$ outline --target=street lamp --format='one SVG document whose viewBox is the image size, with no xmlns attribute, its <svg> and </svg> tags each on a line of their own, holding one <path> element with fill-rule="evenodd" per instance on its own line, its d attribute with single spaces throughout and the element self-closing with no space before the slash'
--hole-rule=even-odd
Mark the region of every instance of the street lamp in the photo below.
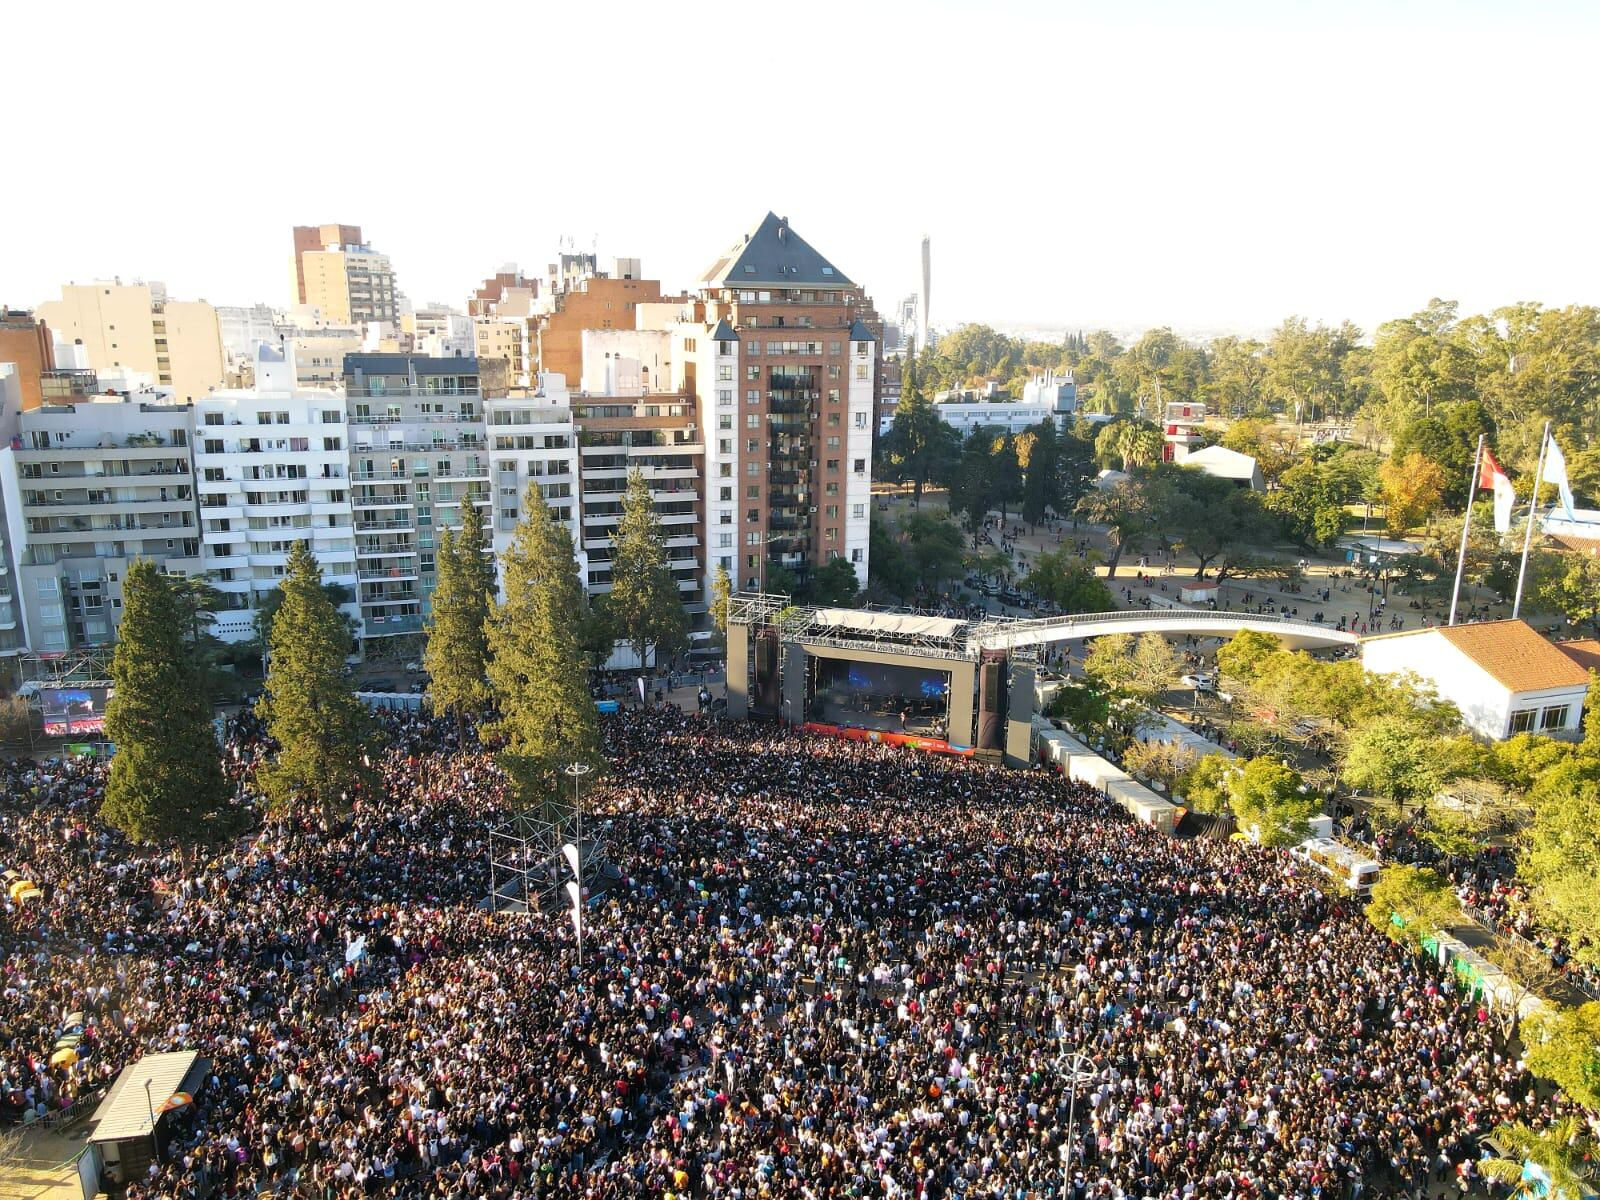
<svg viewBox="0 0 1600 1200">
<path fill-rule="evenodd" d="M 562 770 L 572 779 L 574 787 L 574 841 L 562 845 L 562 852 L 573 874 L 573 880 L 567 885 L 573 905 L 572 914 L 576 939 L 577 965 L 582 968 L 582 823 L 580 797 L 580 781 L 594 771 L 589 763 L 575 761 Z"/>
<path fill-rule="evenodd" d="M 1077 1090 L 1094 1080 L 1093 1060 L 1080 1048 L 1062 1057 L 1059 1065 L 1066 1078 L 1069 1088 L 1069 1105 L 1068 1138 L 1063 1168 L 1064 1182 L 1070 1189 L 1072 1151 L 1075 1140 L 1075 1103 Z"/>
</svg>

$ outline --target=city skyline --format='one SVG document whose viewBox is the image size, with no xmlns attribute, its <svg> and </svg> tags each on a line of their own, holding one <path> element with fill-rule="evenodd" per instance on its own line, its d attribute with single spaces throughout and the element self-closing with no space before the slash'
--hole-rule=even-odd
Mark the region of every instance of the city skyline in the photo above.
<svg viewBox="0 0 1600 1200">
<path fill-rule="evenodd" d="M 1264 329 L 1292 313 L 1371 328 L 1442 295 L 1475 312 L 1530 298 L 1554 305 L 1593 301 L 1600 247 L 1576 237 L 1597 172 L 1575 148 L 1598 27 L 1593 12 L 1556 3 L 1510 13 L 1485 4 L 1346 5 L 1336 23 L 1312 5 L 1225 4 L 1199 17 L 1176 5 L 1154 4 L 1131 16 L 1096 6 L 1011 3 L 978 21 L 951 4 L 852 11 L 824 3 L 803 23 L 762 11 L 743 16 L 732 48 L 709 50 L 664 13 L 621 4 L 595 15 L 507 12 L 508 45 L 524 30 L 540 44 L 605 47 L 615 67 L 539 66 L 550 92 L 594 92 L 562 158 L 490 156 L 481 44 L 467 27 L 430 28 L 424 55 L 409 24 L 288 6 L 319 29 L 318 43 L 388 50 L 429 73 L 404 122 L 378 120 L 361 73 L 324 71 L 315 89 L 291 81 L 308 48 L 295 19 L 251 29 L 248 55 L 197 22 L 157 41 L 152 23 L 123 10 L 83 4 L 75 45 L 145 67 L 165 85 L 113 106 L 91 89 L 52 97 L 49 126 L 113 184 L 17 189 L 13 228 L 0 295 L 24 307 L 57 297 L 61 284 L 115 276 L 165 281 L 172 296 L 224 305 L 287 304 L 288 228 L 302 220 L 353 221 L 393 262 L 397 284 L 413 302 L 462 303 L 474 284 L 507 260 L 539 273 L 563 236 L 603 256 L 635 256 L 670 289 L 692 285 L 727 237 L 771 209 L 831 248 L 884 301 L 918 289 L 920 238 L 933 236 L 939 280 L 935 328 L 971 320 L 1018 327 Z M 734 70 L 780 38 L 824 147 L 834 120 L 849 188 L 792 170 L 794 153 L 762 131 L 767 114 L 787 110 L 780 92 L 759 102 L 698 101 L 690 83 L 664 122 L 645 107 L 704 70 Z M 642 201 L 629 179 L 667 180 L 681 167 L 680 138 L 725 158 L 734 183 Z M 233 104 L 205 100 L 225 54 L 231 93 L 271 99 L 255 125 Z M 469 194 L 458 169 L 429 167 L 429 151 L 493 166 Z M 174 143 L 216 150 L 148 158 L 152 113 Z M 44 55 L 18 62 L 18 93 L 45 95 Z M 12 16 L 22 39 L 49 37 L 43 12 Z M 892 55 L 836 52 L 839 38 Z M 669 79 L 650 66 L 670 53 L 679 67 Z M 840 96 L 836 114 L 815 109 L 816 96 Z"/>
</svg>

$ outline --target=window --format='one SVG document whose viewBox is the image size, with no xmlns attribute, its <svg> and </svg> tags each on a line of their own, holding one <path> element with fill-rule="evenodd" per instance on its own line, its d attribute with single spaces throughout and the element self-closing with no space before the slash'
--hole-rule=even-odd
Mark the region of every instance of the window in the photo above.
<svg viewBox="0 0 1600 1200">
<path fill-rule="evenodd" d="M 826 470 L 835 472 L 839 470 L 839 464 L 840 460 L 836 459 L 826 459 Z"/>
<path fill-rule="evenodd" d="M 869 371 L 868 364 L 864 363 L 858 363 L 855 365 L 854 378 L 857 381 L 867 381 L 869 377 Z"/>
<path fill-rule="evenodd" d="M 733 544 L 733 536 L 731 532 L 722 532 L 718 534 L 718 540 L 717 545 L 719 549 L 731 548 Z"/>
<path fill-rule="evenodd" d="M 830 528 L 824 531 L 825 541 L 832 542 L 837 541 L 838 530 Z"/>
<path fill-rule="evenodd" d="M 852 505 L 852 511 L 851 513 L 852 519 L 861 519 L 866 516 L 865 503 L 857 503 Z"/>
<path fill-rule="evenodd" d="M 746 404 L 753 406 L 759 404 L 760 394 L 759 389 L 748 389 L 746 395 Z"/>
<path fill-rule="evenodd" d="M 753 438 L 746 441 L 746 453 L 753 455 L 758 453 L 759 447 L 759 442 Z"/>
<path fill-rule="evenodd" d="M 829 353 L 834 356 L 838 356 L 841 352 L 841 343 L 837 342 L 830 342 L 829 347 Z"/>
<path fill-rule="evenodd" d="M 825 507 L 825 515 L 828 520 L 837 520 L 839 513 L 839 506 L 835 504 L 830 504 Z"/>
<path fill-rule="evenodd" d="M 746 474 L 749 476 L 753 477 L 759 474 L 759 464 L 755 462 L 752 462 L 747 464 Z"/>
<path fill-rule="evenodd" d="M 1569 712 L 1569 706 L 1563 705 L 1544 709 L 1540 717 L 1540 728 L 1544 730 L 1561 729 L 1566 726 Z"/>
<path fill-rule="evenodd" d="M 760 513 L 758 509 L 749 509 L 746 514 L 746 519 L 747 523 L 754 524 L 759 523 Z"/>
<path fill-rule="evenodd" d="M 1536 714 L 1535 710 L 1516 710 L 1511 713 L 1510 720 L 1510 730 L 1512 734 L 1532 731 Z"/>
<path fill-rule="evenodd" d="M 733 522 L 732 510 L 724 509 L 719 514 L 719 518 L 718 523 L 724 525 L 731 525 Z"/>
<path fill-rule="evenodd" d="M 867 428 L 868 420 L 868 414 L 864 412 L 858 412 L 853 415 L 853 426 L 857 429 L 863 429 Z"/>
<path fill-rule="evenodd" d="M 866 460 L 863 458 L 858 458 L 854 460 L 854 465 L 853 469 L 855 473 L 860 474 L 865 472 L 866 468 Z"/>
<path fill-rule="evenodd" d="M 760 429 L 760 418 L 759 414 L 747 414 L 747 428 L 752 429 Z"/>
<path fill-rule="evenodd" d="M 863 560 L 863 551 L 859 548 L 852 548 L 850 560 L 853 564 L 860 564 Z"/>
<path fill-rule="evenodd" d="M 752 546 L 757 546 L 761 544 L 761 533 L 758 531 L 748 531 L 746 537 L 746 544 Z"/>
<path fill-rule="evenodd" d="M 719 500 L 726 502 L 733 500 L 733 488 L 729 486 L 719 488 Z"/>
<path fill-rule="evenodd" d="M 730 455 L 732 452 L 732 439 L 719 439 L 718 445 L 719 453 L 725 455 Z"/>
<path fill-rule="evenodd" d="M 750 500 L 759 500 L 761 495 L 761 488 L 759 484 L 747 485 L 746 494 L 746 498 Z"/>
<path fill-rule="evenodd" d="M 746 371 L 746 377 L 747 381 L 755 381 L 760 379 L 760 369 L 758 365 L 748 365 Z"/>
<path fill-rule="evenodd" d="M 840 437 L 837 435 L 832 435 L 827 438 L 827 449 L 836 449 L 840 448 Z"/>
<path fill-rule="evenodd" d="M 721 381 L 731 382 L 734 378 L 733 367 L 725 364 L 718 367 L 718 380 Z"/>
</svg>

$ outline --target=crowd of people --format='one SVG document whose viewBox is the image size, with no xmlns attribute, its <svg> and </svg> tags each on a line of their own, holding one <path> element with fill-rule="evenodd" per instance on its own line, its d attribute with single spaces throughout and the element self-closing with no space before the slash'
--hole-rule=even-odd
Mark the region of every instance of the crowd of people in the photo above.
<svg viewBox="0 0 1600 1200">
<path fill-rule="evenodd" d="M 1471 1174 L 1484 1134 L 1504 1119 L 1547 1120 L 1558 1114 L 1483 1014 L 1284 855 L 1230 843 L 1166 838 L 1061 777 L 709 719 L 665 708 L 604 718 L 609 771 L 584 797 L 585 822 L 616 869 L 591 881 L 580 966 L 564 914 L 486 911 L 490 830 L 510 812 L 505 782 L 489 755 L 451 723 L 394 713 L 377 765 L 383 786 L 344 815 L 278 814 L 238 841 L 204 850 L 131 847 L 96 820 L 104 770 L 90 762 L 6 765 L 0 860 L 40 884 L 43 897 L 5 910 L 0 1095 L 11 1114 L 60 1110 L 147 1052 L 194 1048 L 211 1063 L 194 1103 L 164 1118 L 162 1157 L 127 1193 L 138 1200 L 214 1195 L 526 1197 L 1043 1197 L 1188 1200 L 1416 1195 L 1443 1169 Z M 248 803 L 251 767 L 271 750 L 249 723 L 234 728 L 225 755 Z M 50 1045 L 73 1018 L 83 1034 L 77 1062 L 51 1064 Z"/>
</svg>

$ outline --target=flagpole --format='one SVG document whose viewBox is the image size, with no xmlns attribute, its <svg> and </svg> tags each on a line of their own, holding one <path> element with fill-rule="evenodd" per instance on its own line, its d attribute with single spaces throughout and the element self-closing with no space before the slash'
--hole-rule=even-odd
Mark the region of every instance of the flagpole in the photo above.
<svg viewBox="0 0 1600 1200">
<path fill-rule="evenodd" d="M 1512 614 L 1512 620 L 1518 617 L 1524 586 L 1526 570 L 1537 511 L 1537 495 L 1542 482 L 1542 473 L 1549 434 L 1550 423 L 1547 419 L 1544 429 L 1530 504 L 1529 523 L 1526 532 Z"/>
<path fill-rule="evenodd" d="M 1468 541 L 1473 504 L 1480 479 L 1485 434 L 1480 433 L 1469 483 L 1469 492 L 1458 558 L 1458 565 L 1453 588 L 1448 624 L 1452 627 L 1456 621 L 1457 603 L 1464 572 L 1464 564 Z"/>
</svg>

